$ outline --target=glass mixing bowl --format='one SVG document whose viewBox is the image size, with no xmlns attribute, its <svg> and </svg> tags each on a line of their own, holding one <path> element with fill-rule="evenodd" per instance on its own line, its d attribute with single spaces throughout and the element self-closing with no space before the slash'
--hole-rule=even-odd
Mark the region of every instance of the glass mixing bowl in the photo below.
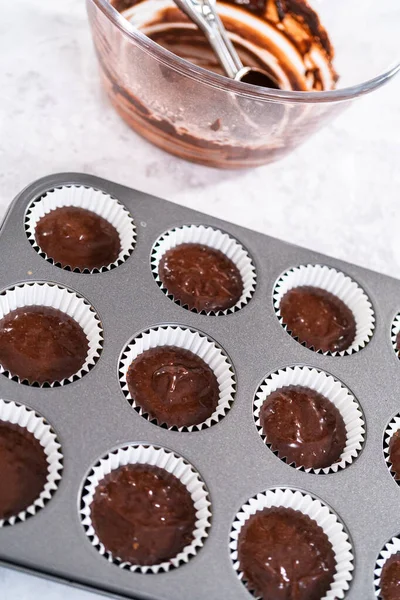
<svg viewBox="0 0 400 600">
<path fill-rule="evenodd" d="M 170 14 L 177 10 L 172 0 L 144 0 L 128 20 L 106 0 L 87 0 L 87 8 L 103 83 L 116 110 L 135 131 L 162 149 L 184 159 L 215 167 L 232 169 L 254 167 L 281 158 L 304 141 L 357 98 L 378 88 L 393 77 L 400 68 L 400 56 L 398 30 L 400 22 L 400 1 L 396 0 L 317 0 L 308 3 L 317 12 L 335 50 L 334 67 L 339 76 L 334 90 L 332 81 L 325 81 L 323 91 L 275 90 L 265 89 L 234 81 L 202 67 L 183 59 L 146 36 L 137 26 L 146 19 L 149 23 L 161 5 Z M 229 25 L 225 12 L 227 4 L 221 3 L 218 8 L 222 18 Z"/>
</svg>

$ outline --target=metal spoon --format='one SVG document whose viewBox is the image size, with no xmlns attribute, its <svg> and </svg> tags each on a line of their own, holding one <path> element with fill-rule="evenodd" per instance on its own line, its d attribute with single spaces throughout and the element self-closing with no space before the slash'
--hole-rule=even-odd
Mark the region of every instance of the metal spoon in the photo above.
<svg viewBox="0 0 400 600">
<path fill-rule="evenodd" d="M 219 16 L 216 11 L 216 0 L 174 0 L 176 5 L 202 30 L 214 51 L 222 67 L 229 78 L 259 86 L 268 88 L 279 89 L 279 84 L 273 76 L 258 68 L 243 66 L 239 56 L 228 36 L 225 28 Z"/>
</svg>

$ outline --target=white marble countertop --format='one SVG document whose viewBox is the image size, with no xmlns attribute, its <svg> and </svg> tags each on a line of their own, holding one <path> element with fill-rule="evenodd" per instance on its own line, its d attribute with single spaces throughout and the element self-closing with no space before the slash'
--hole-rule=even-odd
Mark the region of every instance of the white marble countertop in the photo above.
<svg viewBox="0 0 400 600">
<path fill-rule="evenodd" d="M 400 77 L 376 93 L 364 98 L 354 105 L 334 123 L 285 160 L 253 171 L 239 172 L 221 172 L 183 162 L 160 151 L 137 136 L 114 114 L 101 90 L 83 0 L 20 0 L 4 5 L 0 26 L 0 218 L 15 195 L 34 179 L 56 171 L 84 171 L 159 195 L 185 205 L 301 245 L 389 274 L 400 277 L 400 237 L 399 232 L 400 204 Z M 101 597 L 5 569 L 0 567 L 0 597 L 4 600 L 80 600 Z"/>
</svg>

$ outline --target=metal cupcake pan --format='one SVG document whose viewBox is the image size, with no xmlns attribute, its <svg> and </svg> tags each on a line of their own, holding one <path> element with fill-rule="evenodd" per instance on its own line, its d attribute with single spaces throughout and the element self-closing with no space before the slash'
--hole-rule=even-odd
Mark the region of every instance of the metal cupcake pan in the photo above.
<svg viewBox="0 0 400 600">
<path fill-rule="evenodd" d="M 64 467 L 57 491 L 41 511 L 25 521 L 0 529 L 0 563 L 120 598 L 143 600 L 247 600 L 253 598 L 235 572 L 230 549 L 232 525 L 242 506 L 260 493 L 277 488 L 297 489 L 319 499 L 338 515 L 351 539 L 355 567 L 346 600 L 374 600 L 376 560 L 384 545 L 400 532 L 399 502 L 400 490 L 389 471 L 384 454 L 384 434 L 389 421 L 399 412 L 400 364 L 393 347 L 391 327 L 400 309 L 400 281 L 283 242 L 96 177 L 80 174 L 57 174 L 36 181 L 17 196 L 0 228 L 0 291 L 28 281 L 56 283 L 80 294 L 94 309 L 102 324 L 104 340 L 102 354 L 90 371 L 67 386 L 40 388 L 22 385 L 0 374 L 0 398 L 22 404 L 40 413 L 51 425 L 61 446 Z M 164 573 L 146 574 L 122 569 L 106 560 L 90 542 L 83 527 L 80 513 L 82 489 L 93 465 L 111 450 L 131 444 L 147 444 L 168 449 L 188 460 L 204 481 L 211 500 L 211 526 L 203 546 L 188 563 Z M 159 325 L 180 325 L 200 332 L 220 345 L 232 363 L 236 378 L 236 393 L 230 410 L 214 426 L 190 432 L 168 430 L 151 423 L 132 408 L 121 389 L 118 368 L 122 351 L 138 333 Z M 253 412 L 254 397 L 264 379 L 273 372 L 296 365 L 314 368 L 329 374 L 344 384 L 359 403 L 365 420 L 365 441 L 360 453 L 347 468 L 326 474 L 307 473 L 293 468 L 273 454 L 258 433 Z M 102 273 L 76 273 L 53 266 L 32 247 L 25 228 L 26 211 L 33 201 L 49 190 L 66 185 L 86 186 L 101 190 L 119 200 L 133 216 L 138 237 L 132 254 L 116 268 Z M 152 247 L 164 232 L 187 225 L 206 225 L 227 233 L 244 247 L 255 265 L 257 284 L 251 298 L 238 312 L 216 316 L 194 313 L 178 305 L 159 288 L 151 270 Z M 281 326 L 273 305 L 274 284 L 282 274 L 298 266 L 313 264 L 327 265 L 349 276 L 365 291 L 373 306 L 376 326 L 367 346 L 350 355 L 332 356 L 316 353 L 300 344 Z"/>
</svg>

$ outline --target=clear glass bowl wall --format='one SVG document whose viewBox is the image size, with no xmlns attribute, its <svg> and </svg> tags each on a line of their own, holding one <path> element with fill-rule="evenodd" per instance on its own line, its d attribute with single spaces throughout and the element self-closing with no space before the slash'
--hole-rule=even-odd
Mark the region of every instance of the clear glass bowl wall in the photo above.
<svg viewBox="0 0 400 600">
<path fill-rule="evenodd" d="M 185 159 L 220 168 L 245 168 L 257 166 L 279 159 L 298 146 L 360 96 L 377 88 L 390 79 L 400 68 L 400 51 L 398 41 L 398 28 L 400 21 L 400 2 L 396 0 L 363 0 L 362 9 L 358 0 L 322 0 L 310 2 L 328 31 L 336 52 L 335 67 L 340 76 L 336 90 L 321 92 L 297 92 L 273 90 L 264 90 L 233 81 L 191 64 L 162 48 L 135 28 L 110 5 L 108 0 L 87 0 L 87 8 L 103 83 L 115 108 L 131 127 L 148 140 L 166 151 Z"/>
</svg>

